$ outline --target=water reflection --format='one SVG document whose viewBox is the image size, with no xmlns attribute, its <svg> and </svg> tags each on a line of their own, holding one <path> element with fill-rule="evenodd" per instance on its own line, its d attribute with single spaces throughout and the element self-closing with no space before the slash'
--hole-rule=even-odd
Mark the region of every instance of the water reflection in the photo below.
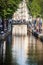
<svg viewBox="0 0 43 65">
<path fill-rule="evenodd" d="M 1 39 L 0 44 L 0 65 L 2 65 L 4 63 L 5 57 L 6 45 L 5 46 L 6 41 L 2 41 Z"/>
<path fill-rule="evenodd" d="M 42 63 L 43 59 L 43 43 L 41 42 L 40 41 L 40 40 L 35 38 L 34 36 L 30 35 L 26 36 L 21 36 L 23 37 L 13 36 L 12 49 L 12 54 L 13 64 L 14 62 L 14 58 L 18 59 L 16 61 L 17 64 L 18 62 L 18 65 L 43 65 L 43 64 L 39 64 Z"/>
<path fill-rule="evenodd" d="M 12 55 L 13 59 L 12 57 L 14 63 L 14 61 L 15 57 L 17 59 L 16 62 L 20 65 L 27 65 L 25 63 L 27 56 L 26 57 L 27 52 L 28 40 L 27 35 L 26 37 L 20 36 L 21 37 L 15 36 L 14 35 L 13 40 L 12 51 Z"/>
<path fill-rule="evenodd" d="M 30 47 L 31 48 L 27 47 L 29 48 L 28 52 L 27 56 L 28 54 L 27 63 L 29 65 L 43 65 L 43 43 L 41 43 L 39 39 L 36 39 L 36 38 L 32 36 L 31 38 L 32 38 L 31 42 L 32 40 L 31 45 L 29 45 Z"/>
<path fill-rule="evenodd" d="M 37 39 L 34 36 L 32 36 L 32 34 L 28 34 L 27 36 L 15 36 L 14 35 L 12 36 L 10 35 L 7 37 L 6 41 L 3 42 L 3 41 L 0 41 L 0 60 L 1 62 L 0 63 L 2 63 L 3 62 L 3 64 L 2 65 L 43 65 L 43 43 L 39 39 Z M 3 50 L 3 53 L 2 53 Z M 2 43 L 4 43 L 2 44 Z M 2 58 L 2 59 L 1 58 Z M 1 65 L 1 64 L 0 65 Z"/>
<path fill-rule="evenodd" d="M 12 58 L 11 60 L 12 56 L 11 47 L 12 39 L 11 41 L 12 37 L 13 36 L 9 35 L 6 40 L 6 49 L 5 60 L 3 64 L 6 65 L 11 65 L 11 64 Z"/>
</svg>

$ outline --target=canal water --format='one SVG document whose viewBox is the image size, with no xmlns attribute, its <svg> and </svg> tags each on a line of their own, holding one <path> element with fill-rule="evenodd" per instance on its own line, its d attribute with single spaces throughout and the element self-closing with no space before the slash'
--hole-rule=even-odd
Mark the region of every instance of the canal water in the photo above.
<svg viewBox="0 0 43 65">
<path fill-rule="evenodd" d="M 9 35 L 6 40 L 2 43 L 2 42 L 1 40 L 0 47 L 0 65 L 43 65 L 43 43 L 38 39 L 37 39 L 33 36 L 31 36 L 33 35 L 28 33 L 28 35 L 24 36 L 19 36 Z M 3 50 L 3 54 L 2 52 Z M 1 51 L 1 49 L 2 49 L 2 50 Z"/>
</svg>

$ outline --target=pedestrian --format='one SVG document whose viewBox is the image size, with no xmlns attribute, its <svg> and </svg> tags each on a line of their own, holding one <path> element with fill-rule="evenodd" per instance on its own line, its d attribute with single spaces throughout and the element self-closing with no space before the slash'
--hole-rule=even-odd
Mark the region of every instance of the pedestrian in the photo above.
<svg viewBox="0 0 43 65">
<path fill-rule="evenodd" d="M 39 24 L 39 31 L 41 34 L 42 30 L 42 19 L 40 17 Z"/>
<path fill-rule="evenodd" d="M 32 27 L 35 31 L 36 27 L 36 18 L 33 18 L 32 23 Z"/>
<path fill-rule="evenodd" d="M 37 16 L 36 19 L 36 32 L 39 32 L 39 16 Z"/>
</svg>

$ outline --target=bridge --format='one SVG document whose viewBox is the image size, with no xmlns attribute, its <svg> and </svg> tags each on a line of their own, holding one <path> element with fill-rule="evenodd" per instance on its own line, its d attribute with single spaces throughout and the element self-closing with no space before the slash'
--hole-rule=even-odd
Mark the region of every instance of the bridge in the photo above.
<svg viewBox="0 0 43 65">
<path fill-rule="evenodd" d="M 12 24 L 12 34 L 15 35 L 27 35 L 27 23 L 28 22 L 19 20 L 17 21 L 13 21 Z"/>
</svg>

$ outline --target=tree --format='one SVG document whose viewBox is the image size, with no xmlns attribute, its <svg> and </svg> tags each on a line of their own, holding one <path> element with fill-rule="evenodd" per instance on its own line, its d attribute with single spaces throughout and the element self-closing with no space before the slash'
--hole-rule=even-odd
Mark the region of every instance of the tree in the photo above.
<svg viewBox="0 0 43 65">
<path fill-rule="evenodd" d="M 43 0 L 40 0 L 41 11 L 41 15 L 43 18 Z"/>
<path fill-rule="evenodd" d="M 31 4 L 30 10 L 32 15 L 35 16 L 37 16 L 39 13 L 40 15 L 41 9 L 40 5 L 35 1 L 37 0 L 33 0 L 33 2 Z"/>
<path fill-rule="evenodd" d="M 43 16 L 43 0 L 28 0 L 28 1 L 27 5 L 30 12 L 33 16 L 37 16 L 39 14 Z"/>
<path fill-rule="evenodd" d="M 5 18 L 12 17 L 13 13 L 17 10 L 18 6 L 18 4 L 21 3 L 19 2 L 23 0 L 0 0 L 0 17 Z"/>
<path fill-rule="evenodd" d="M 3 24 L 5 24 L 9 21 L 7 21 L 8 18 L 12 18 L 13 13 L 17 10 L 19 3 L 23 0 L 0 0 L 0 16 L 2 19 L 3 31 L 6 25 Z"/>
</svg>

